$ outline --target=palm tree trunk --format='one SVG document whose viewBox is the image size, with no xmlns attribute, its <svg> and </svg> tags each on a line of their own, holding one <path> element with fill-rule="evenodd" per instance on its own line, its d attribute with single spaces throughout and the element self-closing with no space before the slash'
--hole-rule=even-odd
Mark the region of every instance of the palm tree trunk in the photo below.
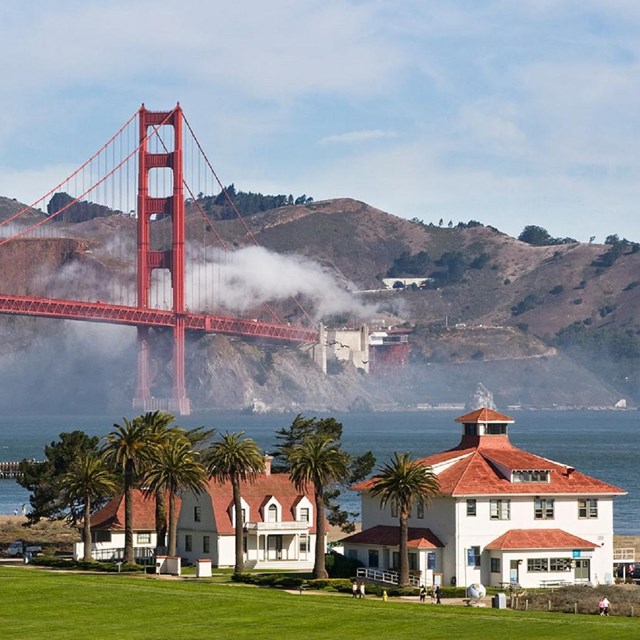
<svg viewBox="0 0 640 640">
<path fill-rule="evenodd" d="M 165 490 L 159 490 L 155 492 L 155 517 L 156 539 L 156 547 L 160 547 L 163 548 L 167 546 L 166 533 L 167 535 L 167 513 L 165 495 Z M 170 552 L 169 555 L 173 555 Z"/>
<path fill-rule="evenodd" d="M 90 495 L 86 493 L 84 503 L 84 511 L 83 534 L 83 561 L 88 562 L 92 561 L 91 546 L 91 531 L 90 514 L 91 502 Z"/>
<path fill-rule="evenodd" d="M 175 495 L 172 490 L 169 494 L 169 535 L 168 556 L 175 556 L 177 547 L 177 520 L 175 512 Z"/>
<path fill-rule="evenodd" d="M 234 573 L 241 573 L 244 569 L 244 552 L 243 545 L 244 525 L 242 515 L 242 511 L 240 487 L 240 481 L 237 474 L 232 474 L 231 479 L 235 516 L 235 560 Z"/>
<path fill-rule="evenodd" d="M 124 483 L 125 487 L 125 553 L 124 560 L 125 564 L 134 564 L 135 562 L 133 539 L 134 514 L 133 511 L 133 464 L 128 460 L 125 470 Z"/>
<path fill-rule="evenodd" d="M 408 551 L 408 508 L 404 505 L 400 505 L 400 510 L 399 523 L 400 527 L 399 554 L 399 587 L 404 587 L 408 586 L 409 580 Z"/>
<path fill-rule="evenodd" d="M 315 498 L 316 516 L 316 529 L 315 552 L 315 559 L 313 571 L 313 578 L 318 579 L 328 578 L 328 574 L 325 567 L 325 510 L 324 497 L 321 490 L 316 489 L 314 494 Z"/>
</svg>

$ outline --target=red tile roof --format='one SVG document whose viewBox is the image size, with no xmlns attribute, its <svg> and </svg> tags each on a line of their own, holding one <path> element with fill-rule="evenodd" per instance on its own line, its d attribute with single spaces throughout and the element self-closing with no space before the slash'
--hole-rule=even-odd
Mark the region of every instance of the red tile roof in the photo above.
<svg viewBox="0 0 640 640">
<path fill-rule="evenodd" d="M 497 435 L 462 436 L 460 443 L 452 449 L 419 459 L 422 464 L 432 467 L 437 476 L 441 495 L 451 496 L 543 494 L 548 495 L 582 494 L 587 495 L 626 495 L 625 491 L 617 487 L 577 471 L 573 467 L 552 461 L 520 449 L 512 445 L 506 433 Z M 515 470 L 548 470 L 549 482 L 511 482 L 511 472 Z M 463 422 L 476 421 L 480 415 L 499 422 L 513 419 L 488 409 L 480 409 L 456 420 Z M 355 490 L 366 491 L 371 489 L 374 480 L 368 479 L 351 487 Z"/>
<path fill-rule="evenodd" d="M 399 526 L 392 526 L 378 525 L 347 537 L 340 541 L 344 543 L 347 542 L 353 544 L 369 544 L 389 546 L 398 546 L 399 542 Z M 421 549 L 428 548 L 444 548 L 443 543 L 427 528 L 408 528 L 408 547 Z"/>
<path fill-rule="evenodd" d="M 456 422 L 467 423 L 513 423 L 514 419 L 510 417 L 488 408 L 481 408 L 455 419 Z"/>
<path fill-rule="evenodd" d="M 559 529 L 513 529 L 508 531 L 487 545 L 486 549 L 500 549 L 504 550 L 513 549 L 531 550 L 538 549 L 595 549 L 598 545 Z"/>
<path fill-rule="evenodd" d="M 254 483 L 241 482 L 241 497 L 248 505 L 250 510 L 249 517 L 250 522 L 264 522 L 261 509 L 272 495 L 282 507 L 282 522 L 295 522 L 295 508 L 300 500 L 305 495 L 314 506 L 313 485 L 309 485 L 304 493 L 297 490 L 287 474 L 281 473 L 273 473 L 269 475 L 260 474 Z M 229 482 L 221 484 L 212 479 L 209 483 L 208 492 L 211 500 L 218 533 L 225 534 L 233 534 L 234 530 L 230 507 L 233 501 L 232 488 Z M 315 518 L 311 518 L 310 531 L 315 533 Z"/>
<path fill-rule="evenodd" d="M 125 511 L 124 494 L 119 494 L 91 516 L 91 529 L 123 530 L 125 525 Z M 134 516 L 134 531 L 155 531 L 155 497 L 152 492 L 140 490 L 134 490 L 133 494 Z M 180 499 L 176 498 L 177 510 L 180 505 Z"/>
</svg>

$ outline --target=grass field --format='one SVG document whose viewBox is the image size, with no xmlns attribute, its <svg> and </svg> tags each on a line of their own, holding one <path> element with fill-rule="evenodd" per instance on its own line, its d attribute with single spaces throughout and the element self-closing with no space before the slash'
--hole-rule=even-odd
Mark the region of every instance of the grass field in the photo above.
<svg viewBox="0 0 640 640">
<path fill-rule="evenodd" d="M 408 602 L 384 602 L 378 598 L 354 600 L 349 596 L 306 593 L 302 595 L 232 584 L 217 584 L 200 579 L 180 580 L 128 575 L 91 575 L 16 567 L 1 567 L 0 572 L 0 638 L 35 640 L 88 640 L 223 639 L 227 640 L 272 638 L 292 640 L 383 638 L 389 640 L 414 638 L 427 639 L 522 640 L 555 638 L 566 640 L 597 638 L 601 640 L 640 637 L 640 619 L 466 608 L 459 606 L 420 605 Z"/>
</svg>

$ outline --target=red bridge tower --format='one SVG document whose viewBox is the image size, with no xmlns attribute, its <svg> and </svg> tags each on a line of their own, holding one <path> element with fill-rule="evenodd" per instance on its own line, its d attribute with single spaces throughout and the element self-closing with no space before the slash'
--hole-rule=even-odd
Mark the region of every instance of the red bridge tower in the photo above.
<svg viewBox="0 0 640 640">
<path fill-rule="evenodd" d="M 168 269 L 171 275 L 172 290 L 173 334 L 173 385 L 170 399 L 156 399 L 151 395 L 149 327 L 139 325 L 137 330 L 138 352 L 137 386 L 133 406 L 144 411 L 162 409 L 181 415 L 188 415 L 190 411 L 190 401 L 186 394 L 185 377 L 185 219 L 183 185 L 182 109 L 178 104 L 171 112 L 150 112 L 142 105 L 139 112 L 139 133 L 140 137 L 137 215 L 137 305 L 139 309 L 148 309 L 150 304 L 151 275 L 154 269 Z M 151 217 L 155 214 L 169 215 L 171 219 L 171 250 L 154 250 L 151 245 L 150 228 Z M 156 169 L 170 169 L 174 185 L 172 195 L 164 197 L 154 197 L 149 194 L 149 173 Z M 158 153 L 149 152 L 148 147 L 150 128 L 158 128 L 172 125 L 174 132 L 173 149 Z"/>
</svg>

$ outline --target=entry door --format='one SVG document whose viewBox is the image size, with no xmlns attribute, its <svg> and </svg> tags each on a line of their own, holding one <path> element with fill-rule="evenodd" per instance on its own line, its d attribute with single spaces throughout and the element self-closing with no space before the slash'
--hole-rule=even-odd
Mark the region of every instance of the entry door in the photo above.
<svg viewBox="0 0 640 640">
<path fill-rule="evenodd" d="M 586 582 L 590 581 L 590 559 L 576 559 L 575 571 L 574 576 L 576 582 Z"/>
<path fill-rule="evenodd" d="M 282 558 L 283 540 L 282 535 L 270 535 L 268 538 L 268 558 L 271 559 L 281 560 Z"/>
<path fill-rule="evenodd" d="M 519 583 L 519 560 L 510 560 L 510 583 L 515 584 Z"/>
</svg>

